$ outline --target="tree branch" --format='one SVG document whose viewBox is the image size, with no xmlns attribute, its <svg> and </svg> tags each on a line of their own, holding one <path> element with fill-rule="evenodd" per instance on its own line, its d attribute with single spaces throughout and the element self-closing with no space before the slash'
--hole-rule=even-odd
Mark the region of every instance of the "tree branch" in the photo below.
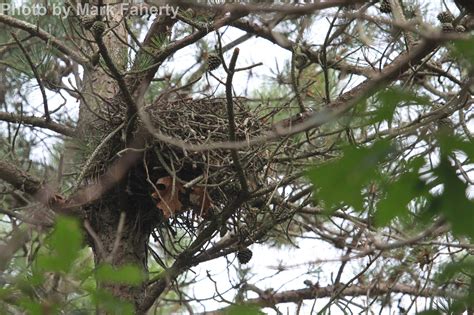
<svg viewBox="0 0 474 315">
<path fill-rule="evenodd" d="M 11 113 L 5 112 L 0 112 L 0 120 L 3 121 L 13 123 L 21 123 L 26 125 L 30 125 L 36 127 L 43 128 L 54 131 L 60 134 L 70 137 L 75 137 L 75 129 L 52 121 L 48 121 L 43 118 L 32 116 L 22 116 Z"/>
<path fill-rule="evenodd" d="M 49 43 L 54 47 L 81 65 L 85 65 L 90 64 L 88 60 L 71 49 L 63 44 L 63 41 L 61 41 L 54 36 L 44 30 L 40 28 L 35 25 L 25 22 L 4 14 L 0 14 L 0 23 L 8 25 L 12 27 L 20 29 L 25 31 L 30 34 L 43 40 L 44 42 Z"/>
<path fill-rule="evenodd" d="M 378 282 L 380 283 L 369 285 L 363 285 L 359 284 L 348 287 L 341 292 L 341 296 L 360 297 L 358 296 L 373 297 L 381 296 L 390 293 L 398 293 L 422 297 L 431 297 L 435 296 L 459 299 L 463 297 L 461 294 L 450 291 L 442 290 L 433 288 L 429 288 L 421 291 L 417 287 L 404 284 L 395 284 L 388 282 Z M 263 292 L 258 298 L 254 298 L 243 302 L 244 305 L 254 305 L 264 307 L 271 307 L 277 304 L 284 303 L 297 303 L 303 300 L 322 298 L 329 298 L 340 289 L 341 285 L 329 285 L 324 287 L 315 286 L 303 289 L 285 291 L 277 293 L 267 293 Z M 202 313 L 207 315 L 216 314 L 225 314 L 226 308 L 215 311 Z"/>
<path fill-rule="evenodd" d="M 233 99 L 232 82 L 235 71 L 236 64 L 239 53 L 239 49 L 235 48 L 228 68 L 226 84 L 227 113 L 229 122 L 229 139 L 232 143 L 236 141 L 236 132 L 235 117 L 233 105 Z M 238 151 L 234 149 L 231 150 L 231 155 L 235 166 L 242 190 L 248 192 L 248 187 L 244 172 L 238 156 Z"/>
<path fill-rule="evenodd" d="M 246 11 L 253 14 L 258 13 L 274 13 L 278 12 L 290 15 L 307 15 L 325 9 L 360 3 L 365 3 L 369 0 L 326 0 L 326 1 L 297 6 L 290 4 L 269 5 L 267 4 L 254 4 L 250 3 L 240 4 L 226 4 L 222 6 L 215 6 L 217 10 L 221 10 L 227 12 L 233 12 Z M 212 6 L 201 4 L 194 4 L 191 6 L 207 9 L 212 9 Z M 180 5 L 186 6 L 190 4 L 185 1 L 180 1 L 176 2 Z"/>
<path fill-rule="evenodd" d="M 42 185 L 41 180 L 36 177 L 32 175 L 27 173 L 13 164 L 4 160 L 0 160 L 0 179 L 1 179 L 10 184 L 15 188 L 25 192 L 31 195 L 35 195 L 37 193 L 42 189 Z"/>
<path fill-rule="evenodd" d="M 42 204 L 52 209 L 56 212 L 72 215 L 79 215 L 76 209 L 65 207 L 65 203 L 64 199 L 49 187 L 43 183 L 43 181 L 36 177 L 26 172 L 8 161 L 0 160 L 0 179 L 8 183 L 17 189 L 29 194 Z"/>
</svg>

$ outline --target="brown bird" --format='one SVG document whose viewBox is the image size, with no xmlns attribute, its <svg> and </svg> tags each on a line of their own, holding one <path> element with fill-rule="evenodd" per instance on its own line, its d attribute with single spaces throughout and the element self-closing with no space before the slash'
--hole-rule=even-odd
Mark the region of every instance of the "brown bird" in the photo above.
<svg viewBox="0 0 474 315">
<path fill-rule="evenodd" d="M 454 0 L 454 1 L 458 7 L 465 10 L 469 13 L 474 15 L 474 0 Z"/>
</svg>

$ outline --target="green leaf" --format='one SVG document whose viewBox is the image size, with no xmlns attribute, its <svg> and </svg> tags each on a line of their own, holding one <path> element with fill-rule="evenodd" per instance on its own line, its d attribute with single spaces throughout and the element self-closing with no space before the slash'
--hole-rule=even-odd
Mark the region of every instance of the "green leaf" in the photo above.
<svg viewBox="0 0 474 315">
<path fill-rule="evenodd" d="M 467 274 L 474 275 L 474 259 L 468 259 L 458 262 L 453 262 L 448 264 L 443 268 L 442 272 L 438 274 L 435 278 L 436 282 L 440 285 L 444 284 L 450 281 L 458 275 L 461 274 Z"/>
<path fill-rule="evenodd" d="M 37 302 L 25 298 L 20 301 L 20 304 L 24 310 L 25 309 L 30 315 L 42 315 L 43 313 L 41 304 Z"/>
<path fill-rule="evenodd" d="M 410 173 L 406 173 L 399 178 L 399 180 L 390 185 L 386 192 L 386 197 L 378 204 L 376 213 L 375 214 L 375 221 L 378 226 L 384 226 L 390 223 L 390 221 L 399 216 L 399 218 L 408 214 L 408 204 L 423 191 L 424 183 L 419 179 L 418 174 Z"/>
<path fill-rule="evenodd" d="M 384 121 L 382 120 L 390 121 L 392 120 L 396 108 L 399 103 L 404 102 L 409 102 L 413 104 L 428 105 L 430 104 L 429 98 L 425 97 L 421 97 L 409 91 L 393 88 L 389 88 L 385 90 L 378 93 L 377 95 L 379 102 L 379 107 L 376 114 L 374 118 L 374 122 Z"/>
<path fill-rule="evenodd" d="M 465 153 L 468 157 L 471 162 L 474 162 L 474 147 L 471 142 L 465 141 L 457 137 L 443 134 L 438 135 L 438 140 L 440 144 L 441 154 L 443 157 L 447 157 L 450 154 L 455 151 L 461 151 Z"/>
<path fill-rule="evenodd" d="M 59 313 L 59 309 L 58 305 L 51 303 L 46 302 L 42 303 L 40 302 L 34 301 L 28 298 L 22 298 L 21 300 L 20 298 L 20 303 L 21 307 L 27 311 L 27 314 L 32 315 L 52 315 L 57 314 Z"/>
<path fill-rule="evenodd" d="M 91 292 L 91 296 L 94 303 L 96 303 L 99 307 L 104 309 L 112 314 L 119 315 L 131 315 L 135 314 L 134 308 L 132 304 L 128 302 L 122 301 L 115 297 L 111 294 L 103 290 L 98 290 Z"/>
<path fill-rule="evenodd" d="M 471 63 L 472 64 L 474 64 L 474 52 L 472 48 L 473 46 L 474 48 L 474 38 L 469 38 L 471 39 L 463 40 L 458 40 L 454 41 L 454 51 L 456 56 L 465 59 Z"/>
<path fill-rule="evenodd" d="M 370 148 L 362 147 L 364 148 L 348 147 L 343 152 L 343 157 L 338 160 L 310 169 L 308 175 L 311 181 L 318 189 L 318 199 L 324 200 L 329 208 L 342 202 L 350 205 L 357 209 L 362 209 L 364 198 L 362 192 L 363 188 L 372 181 L 378 179 L 378 164 L 384 160 L 388 154 L 392 152 L 392 147 L 388 141 L 380 141 Z"/>
<path fill-rule="evenodd" d="M 442 314 L 438 311 L 434 310 L 427 310 L 429 311 L 425 311 L 417 313 L 419 315 L 440 315 Z"/>
<path fill-rule="evenodd" d="M 417 197 L 425 194 L 427 190 L 424 182 L 419 177 L 418 171 L 424 163 L 423 158 L 417 158 L 411 162 L 413 169 L 403 174 L 394 182 L 388 185 L 385 189 L 385 198 L 380 201 L 377 206 L 377 210 L 375 214 L 375 223 L 380 226 L 385 226 L 393 219 L 397 217 L 402 217 L 408 214 L 408 203 Z"/>
<path fill-rule="evenodd" d="M 131 265 L 126 265 L 119 267 L 114 267 L 110 265 L 101 265 L 96 272 L 96 278 L 98 281 L 102 281 L 116 283 L 132 285 L 136 286 L 141 284 L 144 279 L 144 277 L 141 271 L 138 267 Z"/>
<path fill-rule="evenodd" d="M 78 222 L 74 219 L 66 217 L 58 217 L 54 230 L 46 242 L 46 245 L 50 248 L 50 253 L 39 255 L 37 262 L 39 268 L 50 271 L 65 272 L 69 271 L 72 265 L 79 255 L 82 247 L 83 237 Z"/>
<path fill-rule="evenodd" d="M 444 185 L 444 190 L 442 196 L 437 198 L 439 203 L 438 206 L 438 211 L 442 213 L 451 224 L 453 233 L 457 235 L 465 235 L 474 239 L 474 229 L 472 228 L 474 225 L 474 203 L 467 198 L 466 193 L 467 185 L 459 179 L 454 168 L 446 157 L 443 157 L 438 168 L 435 171 L 435 173 Z"/>
<path fill-rule="evenodd" d="M 260 315 L 265 313 L 261 312 L 259 307 L 255 306 L 238 305 L 234 305 L 228 308 L 227 308 L 223 314 L 228 315 Z"/>
</svg>

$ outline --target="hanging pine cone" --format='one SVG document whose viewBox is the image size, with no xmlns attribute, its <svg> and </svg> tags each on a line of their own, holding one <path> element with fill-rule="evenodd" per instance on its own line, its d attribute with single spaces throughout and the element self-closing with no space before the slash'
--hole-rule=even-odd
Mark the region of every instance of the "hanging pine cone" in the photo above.
<svg viewBox="0 0 474 315">
<path fill-rule="evenodd" d="M 87 30 L 90 30 L 92 26 L 96 20 L 96 16 L 92 15 L 84 15 L 81 19 L 81 23 L 83 27 Z"/>
<path fill-rule="evenodd" d="M 300 70 L 304 68 L 309 64 L 309 60 L 307 56 L 304 54 L 300 53 L 296 54 L 296 55 L 294 60 L 296 68 L 300 69 Z"/>
<path fill-rule="evenodd" d="M 239 250 L 237 254 L 238 261 L 242 264 L 244 264 L 248 263 L 251 259 L 253 254 L 251 250 L 247 248 L 244 249 L 240 250 Z"/>
<path fill-rule="evenodd" d="M 227 234 L 228 230 L 227 226 L 224 223 L 221 227 L 219 232 L 220 236 L 220 237 L 224 237 Z"/>
<path fill-rule="evenodd" d="M 91 28 L 91 31 L 95 37 L 101 37 L 104 32 L 106 28 L 106 24 L 102 21 L 98 21 L 94 22 Z"/>
<path fill-rule="evenodd" d="M 437 125 L 438 131 L 442 132 L 448 135 L 454 135 L 454 132 L 455 128 L 454 124 L 450 119 L 446 117 L 442 117 L 437 121 Z"/>
<path fill-rule="evenodd" d="M 208 70 L 211 71 L 216 70 L 222 63 L 222 61 L 220 57 L 216 54 L 209 54 L 208 59 Z"/>
<path fill-rule="evenodd" d="M 379 9 L 381 13 L 385 13 L 387 14 L 392 12 L 391 6 L 388 0 L 383 0 L 381 4 Z"/>
<path fill-rule="evenodd" d="M 442 23 L 452 23 L 454 21 L 454 17 L 450 12 L 446 11 L 442 12 L 437 15 L 437 19 Z"/>
<path fill-rule="evenodd" d="M 445 32 L 450 32 L 454 31 L 454 27 L 452 23 L 443 23 L 442 26 L 442 31 Z"/>
<path fill-rule="evenodd" d="M 455 30 L 456 32 L 461 33 L 466 32 L 466 28 L 462 25 L 457 25 L 455 28 Z"/>
<path fill-rule="evenodd" d="M 415 8 L 411 6 L 409 7 L 405 10 L 405 17 L 408 19 L 412 19 L 417 17 L 417 12 Z"/>
</svg>

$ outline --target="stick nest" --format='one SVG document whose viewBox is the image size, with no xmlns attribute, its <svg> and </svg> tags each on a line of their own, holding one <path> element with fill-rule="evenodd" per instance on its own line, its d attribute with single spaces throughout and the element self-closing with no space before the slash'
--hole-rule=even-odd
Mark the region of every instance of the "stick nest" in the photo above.
<svg viewBox="0 0 474 315">
<path fill-rule="evenodd" d="M 145 163 L 147 170 L 148 182 L 155 182 L 160 178 L 167 176 L 173 177 L 175 181 L 188 186 L 204 187 L 209 194 L 215 209 L 219 209 L 239 192 L 240 187 L 235 166 L 229 150 L 211 150 L 195 152 L 188 151 L 175 144 L 160 141 L 155 138 L 149 143 L 145 156 Z M 209 97 L 200 99 L 184 98 L 176 100 L 157 100 L 152 104 L 145 107 L 145 115 L 149 116 L 153 131 L 190 144 L 201 145 L 217 142 L 229 142 L 229 120 L 226 106 L 226 100 L 222 98 Z M 269 128 L 258 116 L 255 111 L 248 108 L 244 98 L 234 98 L 234 109 L 237 141 L 244 141 L 259 136 Z M 251 190 L 261 187 L 262 182 L 259 175 L 263 173 L 267 162 L 265 145 L 261 145 L 238 150 L 239 159 L 246 176 L 248 184 Z"/>
</svg>

